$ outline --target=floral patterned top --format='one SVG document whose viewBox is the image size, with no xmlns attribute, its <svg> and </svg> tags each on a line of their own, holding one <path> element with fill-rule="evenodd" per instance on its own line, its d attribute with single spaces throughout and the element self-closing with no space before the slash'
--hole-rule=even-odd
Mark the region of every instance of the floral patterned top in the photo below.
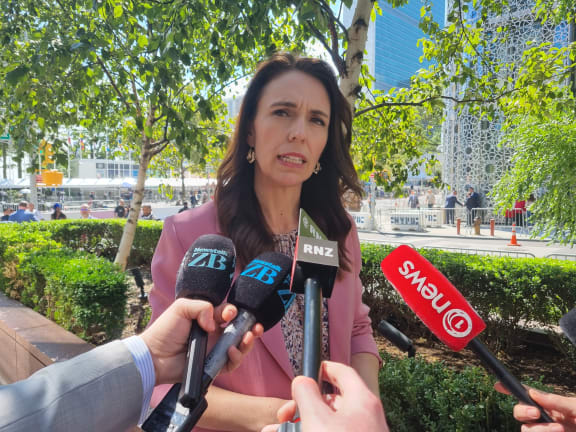
<svg viewBox="0 0 576 432">
<path fill-rule="evenodd" d="M 302 367 L 304 312 L 304 295 L 300 294 L 296 294 L 284 317 L 281 319 L 281 327 L 293 372 L 295 376 L 302 375 Z M 274 235 L 275 251 L 286 255 L 290 257 L 294 256 L 295 243 L 296 243 L 297 230 L 293 230 L 290 233 Z M 321 360 L 329 360 L 328 315 L 327 299 L 324 298 L 322 302 L 322 335 Z"/>
</svg>

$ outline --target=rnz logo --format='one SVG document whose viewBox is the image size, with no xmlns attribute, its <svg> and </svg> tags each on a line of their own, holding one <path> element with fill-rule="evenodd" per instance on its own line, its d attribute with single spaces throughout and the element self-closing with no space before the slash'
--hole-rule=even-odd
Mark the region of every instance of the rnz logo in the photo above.
<svg viewBox="0 0 576 432">
<path fill-rule="evenodd" d="M 282 269 L 278 266 L 269 262 L 264 261 L 257 259 L 255 259 L 249 263 L 246 268 L 240 275 L 253 278 L 264 284 L 271 285 L 275 282 L 275 278 Z"/>
<path fill-rule="evenodd" d="M 411 285 L 417 285 L 416 289 L 423 299 L 430 301 L 432 309 L 442 316 L 442 323 L 445 330 L 449 335 L 455 338 L 465 338 L 472 330 L 472 321 L 468 313 L 460 309 L 448 309 L 451 305 L 450 301 L 446 299 L 442 302 L 443 295 L 433 283 L 427 282 L 426 276 L 420 276 L 420 270 L 416 270 L 413 261 L 405 260 L 403 266 L 398 268 L 399 273 L 407 280 L 411 280 Z"/>
</svg>

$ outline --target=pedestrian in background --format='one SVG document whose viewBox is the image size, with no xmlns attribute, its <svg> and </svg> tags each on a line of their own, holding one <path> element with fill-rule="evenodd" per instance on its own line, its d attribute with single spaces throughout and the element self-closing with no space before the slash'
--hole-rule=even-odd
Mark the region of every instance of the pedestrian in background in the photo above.
<svg viewBox="0 0 576 432">
<path fill-rule="evenodd" d="M 435 197 L 433 192 L 430 188 L 427 192 L 426 199 L 426 203 L 428 208 L 433 208 L 433 207 L 435 204 Z"/>
<path fill-rule="evenodd" d="M 80 218 L 83 219 L 95 219 L 91 214 L 91 210 L 89 205 L 86 203 L 85 203 L 81 205 L 80 210 Z"/>
<path fill-rule="evenodd" d="M 28 205 L 28 201 L 21 201 L 18 206 L 18 210 L 14 213 L 9 216 L 9 221 L 14 222 L 20 223 L 25 222 L 38 221 L 35 216 L 27 211 Z"/>
<path fill-rule="evenodd" d="M 27 207 L 27 211 L 35 216 L 38 221 L 44 220 L 43 219 L 43 218 L 37 209 L 35 209 L 35 204 L 31 202 L 29 202 Z"/>
<path fill-rule="evenodd" d="M 51 215 L 51 220 L 60 220 L 67 219 L 67 217 L 62 211 L 62 207 L 60 203 L 55 203 L 53 206 L 53 212 Z"/>
<path fill-rule="evenodd" d="M 185 212 L 183 211 L 189 210 L 188 204 L 185 200 L 183 203 L 183 207 L 179 209 L 178 213 Z"/>
<path fill-rule="evenodd" d="M 418 197 L 415 190 L 411 190 L 411 193 L 408 199 L 408 206 L 413 209 L 415 209 L 419 208 L 419 202 Z"/>
<path fill-rule="evenodd" d="M 446 223 L 449 224 L 454 224 L 455 204 L 462 206 L 464 205 L 458 200 L 457 196 L 457 192 L 454 190 L 451 194 L 447 196 L 445 201 Z"/>
<path fill-rule="evenodd" d="M 120 199 L 117 206 L 114 211 L 115 216 L 118 218 L 125 218 L 127 214 L 127 210 L 125 206 L 125 203 L 123 199 Z"/>
</svg>

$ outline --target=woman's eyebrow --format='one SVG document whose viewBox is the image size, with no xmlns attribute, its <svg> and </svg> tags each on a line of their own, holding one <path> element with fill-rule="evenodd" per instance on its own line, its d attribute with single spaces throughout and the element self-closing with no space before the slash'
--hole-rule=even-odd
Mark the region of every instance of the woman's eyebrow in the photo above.
<svg viewBox="0 0 576 432">
<path fill-rule="evenodd" d="M 274 102 L 269 106 L 272 107 L 276 107 L 280 106 L 283 107 L 296 108 L 297 106 L 294 102 L 286 101 L 276 101 L 278 102 Z M 328 114 L 321 110 L 318 110 L 314 109 L 316 110 L 311 110 L 312 114 L 313 114 L 329 118 Z"/>
</svg>

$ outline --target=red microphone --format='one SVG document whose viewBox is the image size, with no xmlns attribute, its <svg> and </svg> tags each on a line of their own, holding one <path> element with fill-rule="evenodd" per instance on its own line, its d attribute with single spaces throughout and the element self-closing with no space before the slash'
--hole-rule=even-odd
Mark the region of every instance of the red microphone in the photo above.
<svg viewBox="0 0 576 432">
<path fill-rule="evenodd" d="M 381 261 L 381 268 L 383 273 L 413 311 L 435 335 L 451 349 L 458 351 L 465 347 L 471 349 L 480 359 L 486 368 L 491 371 L 514 396 L 524 403 L 539 408 L 541 415 L 539 423 L 554 423 L 542 407 L 532 400 L 527 391 L 521 384 L 486 347 L 476 336 L 486 328 L 485 323 L 457 289 L 452 285 L 450 281 L 427 260 L 411 247 L 402 244 Z"/>
</svg>

